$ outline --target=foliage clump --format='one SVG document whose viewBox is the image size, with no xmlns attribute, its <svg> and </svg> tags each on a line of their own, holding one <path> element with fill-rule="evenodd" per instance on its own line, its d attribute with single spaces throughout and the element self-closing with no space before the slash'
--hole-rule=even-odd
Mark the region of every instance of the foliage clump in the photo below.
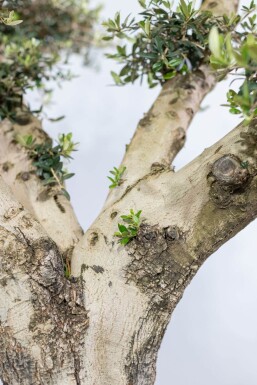
<svg viewBox="0 0 257 385">
<path fill-rule="evenodd" d="M 12 29 L 2 25 L 1 32 L 13 39 L 11 40 L 29 39 L 34 38 L 40 41 L 44 45 L 44 49 L 57 49 L 64 48 L 72 52 L 86 52 L 86 50 L 94 38 L 94 24 L 97 20 L 100 7 L 90 8 L 88 0 L 6 0 L 4 3 L 4 9 L 12 9 L 16 18 L 23 20 L 22 28 Z"/>
<path fill-rule="evenodd" d="M 64 166 L 63 160 L 68 160 L 72 159 L 71 155 L 76 149 L 77 143 L 72 142 L 72 133 L 64 134 L 59 135 L 59 139 L 57 144 L 54 146 L 50 140 L 44 143 L 37 143 L 32 135 L 20 136 L 17 137 L 17 141 L 28 150 L 28 154 L 33 161 L 32 164 L 35 168 L 35 173 L 42 181 L 43 185 L 48 186 L 52 189 L 52 192 L 62 194 L 68 199 L 70 199 L 69 195 L 65 187 L 65 181 L 73 176 L 75 174 L 67 172 Z"/>
<path fill-rule="evenodd" d="M 227 94 L 227 104 L 232 114 L 238 114 L 244 117 L 245 124 L 248 124 L 253 118 L 257 117 L 257 28 L 256 4 L 252 0 L 249 7 L 244 6 L 242 10 L 244 14 L 238 18 L 236 27 L 231 33 L 225 34 L 220 33 L 215 27 L 210 32 L 209 43 L 211 52 L 210 61 L 212 66 L 219 75 L 221 79 L 229 73 L 234 75 L 236 80 L 243 81 L 238 90 L 230 89 Z"/>
<path fill-rule="evenodd" d="M 147 77 L 149 86 L 151 87 L 175 77 L 178 73 L 185 74 L 198 68 L 202 64 L 208 61 L 209 52 L 208 41 L 209 31 L 213 26 L 217 26 L 220 31 L 228 31 L 233 30 L 234 20 L 231 20 L 229 25 L 223 17 L 214 17 L 211 12 L 207 11 L 194 10 L 193 1 L 187 3 L 183 0 L 181 0 L 177 9 L 173 11 L 173 6 L 170 1 L 160 0 L 138 0 L 143 10 L 139 15 L 140 21 L 128 16 L 122 23 L 119 12 L 116 14 L 114 19 L 107 20 L 104 24 L 109 34 L 104 38 L 108 40 L 116 38 L 132 42 L 132 45 L 118 45 L 116 54 L 109 54 L 108 57 L 115 59 L 124 65 L 118 75 L 112 71 L 112 75 L 117 85 L 123 85 L 127 83 L 133 82 L 137 79 Z"/>
<path fill-rule="evenodd" d="M 57 63 L 59 59 L 59 56 L 55 54 L 47 55 L 42 55 L 42 48 L 40 42 L 33 38 L 29 40 L 23 39 L 19 43 L 10 42 L 4 37 L 2 37 L 2 43 L 0 46 L 0 54 L 2 58 L 0 65 L 0 120 L 7 118 L 15 120 L 17 109 L 22 109 L 24 104 L 24 95 L 27 90 L 35 88 L 42 88 L 45 81 L 56 78 L 62 75 L 57 73 L 52 73 L 53 65 Z"/>
<path fill-rule="evenodd" d="M 38 88 L 50 92 L 46 85 L 47 81 L 52 80 L 61 82 L 71 78 L 70 72 L 65 70 L 62 65 L 57 66 L 62 60 L 63 53 L 79 52 L 88 53 L 88 46 L 92 43 L 94 32 L 93 24 L 96 20 L 99 9 L 89 10 L 88 0 L 79 1 L 75 0 L 16 0 L 6 0 L 0 11 L 0 53 L 1 57 L 0 70 L 0 120 L 7 118 L 15 120 L 17 109 L 22 110 L 24 105 L 24 94 L 30 89 Z"/>
<path fill-rule="evenodd" d="M 119 243 L 125 246 L 127 244 L 134 238 L 137 236 L 141 222 L 141 218 L 140 217 L 142 212 L 141 210 L 136 213 L 131 209 L 129 214 L 127 215 L 122 215 L 121 218 L 125 224 L 122 224 L 118 223 L 118 226 L 119 232 L 115 232 L 114 236 L 115 236 L 119 238 Z"/>
<path fill-rule="evenodd" d="M 104 25 L 108 33 L 106 40 L 114 39 L 127 40 L 128 44 L 122 45 L 117 45 L 117 53 L 106 55 L 124 65 L 119 73 L 111 72 L 116 85 L 124 85 L 146 77 L 150 87 L 163 83 L 179 74 L 184 74 L 196 70 L 203 64 L 211 64 L 220 81 L 230 74 L 236 75 L 235 80 L 245 78 L 238 90 L 230 89 L 227 94 L 227 105 L 231 113 L 238 114 L 243 117 L 246 124 L 250 122 L 257 114 L 257 25 L 256 2 L 252 0 L 248 6 L 243 6 L 241 15 L 215 17 L 211 12 L 202 10 L 195 10 L 193 1 L 180 0 L 179 6 L 174 11 L 172 2 L 165 0 L 138 0 L 143 10 L 139 15 L 139 21 L 129 16 L 122 22 L 118 12 L 113 19 L 107 20 Z"/>
</svg>

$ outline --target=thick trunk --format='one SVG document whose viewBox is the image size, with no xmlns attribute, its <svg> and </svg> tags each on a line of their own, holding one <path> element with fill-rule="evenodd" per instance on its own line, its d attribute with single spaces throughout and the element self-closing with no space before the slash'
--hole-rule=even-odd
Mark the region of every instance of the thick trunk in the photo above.
<svg viewBox="0 0 257 385">
<path fill-rule="evenodd" d="M 85 329 L 88 325 L 88 316 L 83 304 L 82 291 L 79 283 L 66 280 L 63 275 L 63 265 L 61 256 L 52 240 L 47 235 L 40 225 L 31 216 L 12 196 L 8 187 L 0 179 L 0 240 L 1 244 L 0 261 L 0 296 L 2 300 L 0 311 L 0 369 L 1 377 L 5 384 L 14 385 L 79 384 L 80 356 L 83 345 L 83 336 Z"/>
<path fill-rule="evenodd" d="M 80 295 L 79 285 L 63 278 L 60 256 L 56 248 L 38 224 L 10 197 L 2 183 L 1 225 L 3 249 L 1 257 L 1 296 L 5 298 L 6 303 L 1 312 L 1 375 L 7 384 L 28 384 L 135 385 L 149 385 L 154 383 L 156 358 L 159 346 L 173 310 L 191 279 L 208 256 L 257 216 L 255 152 L 250 147 L 238 142 L 242 131 L 250 133 L 256 129 L 252 127 L 238 127 L 218 143 L 204 152 L 201 156 L 176 174 L 169 171 L 162 172 L 140 182 L 135 190 L 131 190 L 116 204 L 102 213 L 75 249 L 73 260 L 73 275 L 78 277 L 84 288 L 84 309 Z M 142 209 L 144 220 L 137 237 L 126 247 L 118 246 L 113 235 L 121 214 L 127 212 L 129 208 Z M 242 168 L 241 161 L 247 159 L 249 163 L 249 169 Z"/>
<path fill-rule="evenodd" d="M 207 257 L 249 223 L 257 216 L 256 130 L 256 121 L 249 127 L 240 126 L 176 174 L 170 168 L 170 163 L 184 144 L 184 135 L 203 98 L 213 87 L 215 80 L 209 69 L 205 67 L 191 75 L 177 78 L 167 83 L 150 112 L 140 123 L 123 161 L 127 169 L 124 183 L 110 194 L 104 209 L 84 237 L 69 203 L 62 201 L 57 204 L 53 196 L 45 197 L 45 189 L 31 173 L 31 164 L 25 151 L 13 141 L 15 133 L 30 133 L 30 129 L 40 137 L 43 133 L 39 126 L 35 131 L 34 122 L 14 126 L 7 122 L 2 123 L 0 157 L 3 178 L 0 182 L 0 296 L 2 300 L 0 308 L 0 377 L 8 385 L 153 385 L 155 380 L 155 368 L 158 349 L 173 310 L 183 294 L 185 289 Z M 142 210 L 143 221 L 137 236 L 126 246 L 119 246 L 114 235 L 121 215 L 127 214 L 130 209 Z M 206 1 L 205 5 L 220 14 L 221 10 L 232 11 L 237 2 Z M 68 250 L 72 250 L 72 278 L 66 279 L 63 272 L 63 259 Z M 238 143 L 244 130 L 244 143 Z M 65 205 L 65 210 L 60 210 L 60 205 Z"/>
</svg>

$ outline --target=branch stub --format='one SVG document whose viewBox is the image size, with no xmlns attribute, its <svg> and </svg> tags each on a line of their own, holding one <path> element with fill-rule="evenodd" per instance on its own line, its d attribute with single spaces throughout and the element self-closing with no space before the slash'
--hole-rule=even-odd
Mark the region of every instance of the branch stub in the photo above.
<svg viewBox="0 0 257 385">
<path fill-rule="evenodd" d="M 229 154 L 224 156 L 220 158 L 213 164 L 212 169 L 212 173 L 218 183 L 224 186 L 229 186 L 238 188 L 246 183 L 250 175 L 247 169 L 242 167 L 242 163 L 239 158 L 233 155 Z"/>
</svg>

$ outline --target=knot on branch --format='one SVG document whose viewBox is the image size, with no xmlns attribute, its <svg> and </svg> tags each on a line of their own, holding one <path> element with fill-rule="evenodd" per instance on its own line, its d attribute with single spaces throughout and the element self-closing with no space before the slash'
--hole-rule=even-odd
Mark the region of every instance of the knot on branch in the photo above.
<svg viewBox="0 0 257 385">
<path fill-rule="evenodd" d="M 243 162 L 237 157 L 231 154 L 229 154 L 220 158 L 213 164 L 211 172 L 208 177 L 210 183 L 211 181 L 210 196 L 215 205 L 221 208 L 225 208 L 232 204 L 237 206 L 241 204 L 241 195 L 245 192 L 248 182 L 250 178 L 250 174 L 244 161 Z"/>
<path fill-rule="evenodd" d="M 212 169 L 212 173 L 215 179 L 219 184 L 225 186 L 229 186 L 233 189 L 236 189 L 244 185 L 248 180 L 250 175 L 247 168 L 243 168 L 242 163 L 239 158 L 233 155 L 229 154 L 222 157 L 217 160 L 213 165 Z"/>
</svg>

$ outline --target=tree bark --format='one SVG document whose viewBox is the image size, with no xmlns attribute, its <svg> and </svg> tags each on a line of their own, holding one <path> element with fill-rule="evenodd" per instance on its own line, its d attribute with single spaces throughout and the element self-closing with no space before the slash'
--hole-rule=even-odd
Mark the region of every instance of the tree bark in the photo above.
<svg viewBox="0 0 257 385">
<path fill-rule="evenodd" d="M 197 70 L 185 76 L 179 75 L 165 84 L 162 89 L 160 94 L 152 107 L 149 111 L 139 123 L 132 140 L 128 147 L 122 162 L 122 165 L 126 166 L 126 171 L 124 175 L 124 181 L 118 189 L 112 189 L 105 205 L 107 206 L 123 196 L 124 192 L 132 188 L 138 181 L 151 175 L 170 168 L 172 162 L 185 143 L 187 130 L 193 118 L 199 109 L 204 98 L 213 88 L 216 82 L 214 73 L 206 66 L 202 66 Z"/>
<path fill-rule="evenodd" d="M 256 162 L 248 148 L 239 143 L 241 133 L 250 129 L 240 125 L 222 140 L 207 150 L 190 164 L 177 173 L 167 170 L 141 181 L 120 200 L 102 213 L 75 249 L 72 268 L 74 275 L 82 275 L 85 282 L 85 302 L 93 327 L 89 326 L 86 339 L 87 350 L 91 353 L 85 357 L 89 384 L 94 384 L 98 381 L 102 384 L 132 384 L 149 385 L 154 383 L 156 357 L 164 333 L 173 311 L 183 294 L 185 289 L 204 261 L 215 251 L 254 219 L 257 215 L 256 178 Z M 143 210 L 144 220 L 137 237 L 125 248 L 114 242 L 113 233 L 117 227 L 120 215 L 126 213 L 130 208 Z M 249 169 L 244 169 L 241 164 L 246 158 L 250 163 Z"/>
<path fill-rule="evenodd" d="M 208 257 L 249 223 L 257 216 L 257 163 L 256 145 L 257 119 L 248 126 L 240 125 L 177 173 L 170 168 L 170 164 L 183 145 L 186 131 L 203 98 L 215 85 L 215 77 L 206 66 L 188 76 L 180 76 L 166 84 L 151 110 L 139 124 L 122 164 L 128 166 L 124 183 L 110 194 L 104 208 L 94 223 L 83 236 L 70 204 L 62 202 L 66 209 L 61 211 L 53 197 L 41 200 L 47 191 L 31 173 L 31 164 L 25 151 L 14 140 L 15 132 L 29 133 L 32 127 L 28 124 L 14 126 L 7 122 L 2 123 L 0 140 L 2 177 L 0 181 L 0 295 L 3 300 L 0 307 L 0 376 L 7 385 L 154 385 L 158 349 L 173 311 L 191 280 Z M 122 214 L 127 214 L 130 209 L 142 210 L 143 221 L 136 237 L 125 247 L 118 244 L 114 235 Z M 70 249 L 72 277 L 66 280 L 63 271 L 63 258 Z M 218 15 L 222 10 L 233 11 L 236 2 L 215 2 Z M 37 121 L 32 122 L 37 125 L 37 135 L 44 135 Z M 206 1 L 205 7 L 215 3 Z"/>
<path fill-rule="evenodd" d="M 27 135 L 31 135 L 40 143 L 50 139 L 46 133 L 42 129 L 41 122 L 28 112 L 22 115 L 22 119 L 18 125 L 6 120 L 0 124 L 0 168 L 3 179 L 8 184 L 17 200 L 19 200 L 24 206 L 42 225 L 48 234 L 58 246 L 63 253 L 69 255 L 75 245 L 81 237 L 83 233 L 70 203 L 64 196 L 54 193 L 45 187 L 36 176 L 33 172 L 34 168 L 31 163 L 26 149 L 17 143 L 16 139 L 17 135 L 23 136 Z"/>
<path fill-rule="evenodd" d="M 77 281 L 71 282 L 64 277 L 62 258 L 55 244 L 48 236 L 41 226 L 12 195 L 10 190 L 1 178 L 0 183 L 0 240 L 1 244 L 0 261 L 0 294 L 2 301 L 0 309 L 0 368 L 1 378 L 5 384 L 15 385 L 70 384 L 80 384 L 80 356 L 83 345 L 83 334 L 88 325 L 88 316 L 83 304 L 81 284 Z"/>
</svg>

